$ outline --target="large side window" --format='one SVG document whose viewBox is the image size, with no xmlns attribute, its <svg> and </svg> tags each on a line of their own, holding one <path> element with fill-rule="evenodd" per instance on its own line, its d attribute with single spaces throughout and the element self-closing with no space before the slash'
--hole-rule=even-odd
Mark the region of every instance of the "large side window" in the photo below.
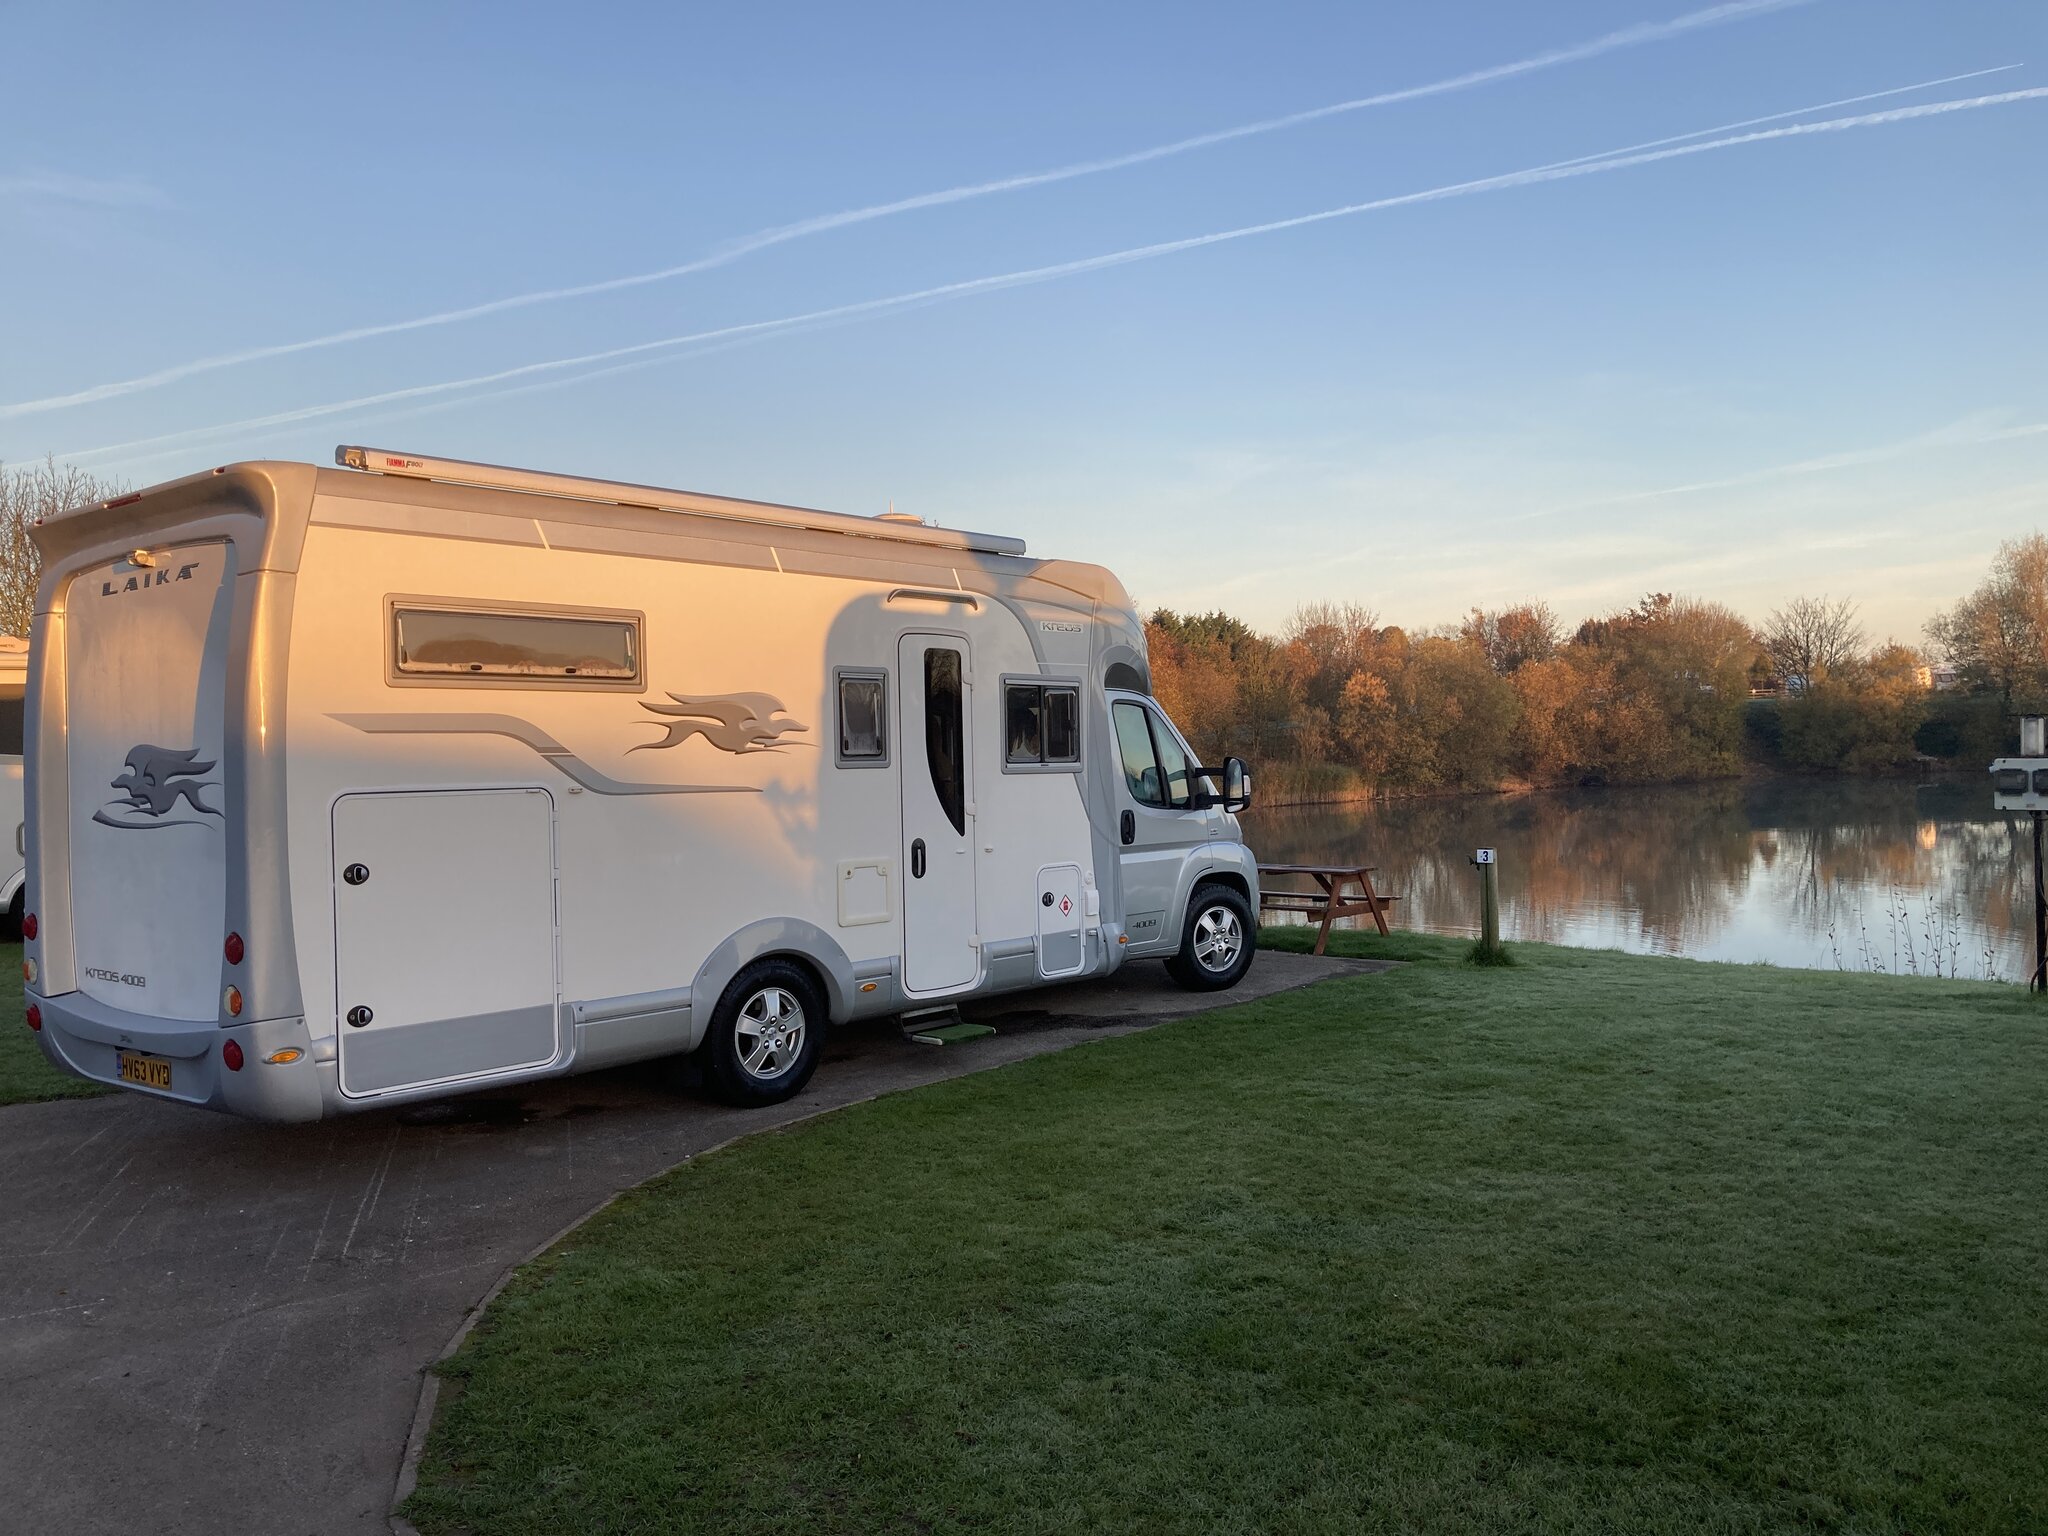
<svg viewBox="0 0 2048 1536">
<path fill-rule="evenodd" d="M 1073 767 L 1079 764 L 1079 692 L 1074 685 L 1011 681 L 1004 684 L 1005 760 L 1007 767 Z"/>
<path fill-rule="evenodd" d="M 1163 807 L 1167 804 L 1164 781 L 1144 709 L 1134 703 L 1118 702 L 1113 705 L 1113 720 L 1128 790 L 1133 800 L 1142 805 Z"/>
<path fill-rule="evenodd" d="M 961 653 L 936 647 L 926 650 L 924 687 L 928 763 L 937 799 L 957 833 L 965 835 L 964 697 Z"/>
<path fill-rule="evenodd" d="M 837 700 L 837 760 L 841 766 L 885 766 L 888 761 L 886 714 L 887 704 L 886 672 L 843 670 L 838 673 Z"/>
<path fill-rule="evenodd" d="M 20 695 L 0 696 L 0 756 L 19 756 L 23 753 L 24 731 L 24 698 Z"/>
<path fill-rule="evenodd" d="M 490 608 L 413 604 L 400 600 L 392 606 L 393 672 L 402 679 L 521 685 L 637 686 L 641 679 L 640 621 L 637 616 L 540 612 Z"/>
</svg>

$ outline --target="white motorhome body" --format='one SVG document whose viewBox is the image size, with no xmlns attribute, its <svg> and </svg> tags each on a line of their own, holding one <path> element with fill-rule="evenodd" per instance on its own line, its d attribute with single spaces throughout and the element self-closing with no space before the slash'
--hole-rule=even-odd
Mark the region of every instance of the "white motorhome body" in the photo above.
<svg viewBox="0 0 2048 1536">
<path fill-rule="evenodd" d="M 287 1121 L 699 1049 L 716 1086 L 743 1101 L 788 1096 L 815 1064 L 822 1025 L 1110 971 L 1132 956 L 1165 956 L 1189 985 L 1231 985 L 1250 961 L 1257 870 L 1238 835 L 1242 764 L 1204 774 L 1150 695 L 1143 629 L 1117 579 L 1097 566 L 1026 558 L 1019 540 L 352 448 L 339 467 L 238 463 L 53 519 L 45 528 L 27 707 L 28 998 L 45 1054 L 79 1075 L 243 1114 Z"/>
</svg>

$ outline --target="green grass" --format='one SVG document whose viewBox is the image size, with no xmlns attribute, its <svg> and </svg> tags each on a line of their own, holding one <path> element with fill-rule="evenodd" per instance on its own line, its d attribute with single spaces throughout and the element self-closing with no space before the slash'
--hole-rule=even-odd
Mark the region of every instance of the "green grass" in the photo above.
<svg viewBox="0 0 2048 1536">
<path fill-rule="evenodd" d="M 59 1098 L 93 1096 L 110 1090 L 59 1071 L 49 1065 L 24 1021 L 23 981 L 21 971 L 22 946 L 18 943 L 0 943 L 0 1106 Z"/>
<path fill-rule="evenodd" d="M 2017 988 L 1707 965 L 1518 944 L 1512 971 L 1462 964 L 1463 942 L 1400 934 L 1339 945 L 1416 962 L 863 1105 L 699 1160 L 628 1195 L 515 1279 L 456 1358 L 409 1514 L 426 1532 L 815 1531 L 2021 1532 L 2048 1529 L 2047 1011 Z"/>
</svg>

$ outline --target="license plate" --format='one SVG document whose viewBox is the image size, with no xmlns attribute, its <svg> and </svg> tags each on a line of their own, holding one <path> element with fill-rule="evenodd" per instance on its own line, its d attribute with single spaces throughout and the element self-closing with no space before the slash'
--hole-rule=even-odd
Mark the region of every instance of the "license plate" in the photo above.
<svg viewBox="0 0 2048 1536">
<path fill-rule="evenodd" d="M 124 1051 L 117 1053 L 118 1076 L 123 1081 L 166 1091 L 172 1087 L 172 1062 L 162 1058 Z"/>
</svg>

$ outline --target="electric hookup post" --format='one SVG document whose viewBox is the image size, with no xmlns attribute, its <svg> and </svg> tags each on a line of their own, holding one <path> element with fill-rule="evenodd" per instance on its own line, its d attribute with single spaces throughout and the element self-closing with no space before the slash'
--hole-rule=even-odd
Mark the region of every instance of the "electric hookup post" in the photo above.
<svg viewBox="0 0 2048 1536">
<path fill-rule="evenodd" d="M 1496 849 L 1482 848 L 1475 851 L 1472 862 L 1481 872 L 1481 935 L 1477 956 L 1483 960 L 1499 960 L 1504 954 L 1499 931 L 1499 912 Z"/>
<path fill-rule="evenodd" d="M 1996 759 L 1991 766 L 1995 808 L 2002 811 L 2026 811 L 2031 815 L 2034 864 L 2034 904 L 2035 960 L 2030 982 L 2030 991 L 2048 991 L 2048 885 L 2044 885 L 2043 858 L 2043 816 L 2048 810 L 2048 717 L 2028 716 L 2020 720 L 2020 756 Z"/>
</svg>

